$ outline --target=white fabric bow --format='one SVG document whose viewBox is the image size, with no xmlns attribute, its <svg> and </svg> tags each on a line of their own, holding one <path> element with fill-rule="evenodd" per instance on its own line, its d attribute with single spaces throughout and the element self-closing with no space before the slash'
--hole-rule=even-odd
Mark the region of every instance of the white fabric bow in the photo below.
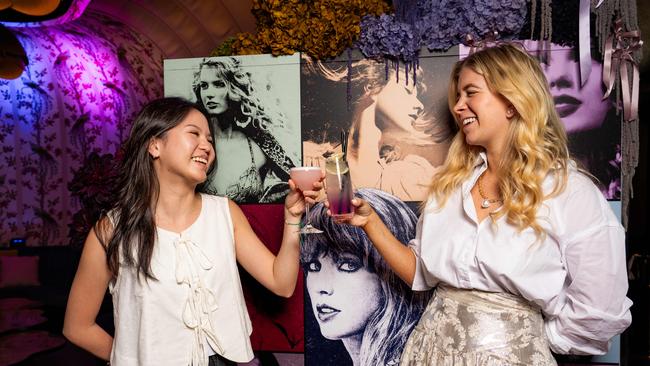
<svg viewBox="0 0 650 366">
<path fill-rule="evenodd" d="M 200 276 L 199 269 L 208 270 L 212 268 L 212 263 L 199 246 L 191 240 L 182 237 L 174 242 L 176 255 L 175 277 L 178 284 L 187 284 L 189 288 L 189 294 L 182 311 L 182 319 L 185 325 L 194 331 L 194 343 L 192 349 L 191 365 L 208 366 L 208 360 L 205 356 L 204 338 L 212 348 L 222 354 L 223 350 L 217 338 L 211 321 L 210 316 L 218 307 L 215 295 L 209 288 L 204 287 Z"/>
</svg>

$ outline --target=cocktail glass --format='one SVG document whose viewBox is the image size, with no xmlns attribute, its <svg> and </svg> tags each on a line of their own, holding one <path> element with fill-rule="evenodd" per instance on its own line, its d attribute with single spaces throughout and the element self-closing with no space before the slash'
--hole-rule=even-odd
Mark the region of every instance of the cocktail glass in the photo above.
<svg viewBox="0 0 650 366">
<path fill-rule="evenodd" d="M 333 218 L 349 218 L 353 216 L 354 212 L 354 207 L 351 202 L 354 196 L 351 178 L 348 164 L 343 153 L 336 153 L 327 158 L 325 162 L 326 182 L 326 191 L 329 204 L 329 208 Z"/>
<path fill-rule="evenodd" d="M 321 167 L 306 167 L 295 167 L 290 169 L 290 177 L 296 185 L 301 191 L 313 190 L 313 183 L 317 182 L 321 177 Z M 298 231 L 302 234 L 308 234 L 323 233 L 323 231 L 316 228 L 311 225 L 311 221 L 309 213 L 309 204 L 305 201 L 306 219 L 306 224 Z"/>
</svg>

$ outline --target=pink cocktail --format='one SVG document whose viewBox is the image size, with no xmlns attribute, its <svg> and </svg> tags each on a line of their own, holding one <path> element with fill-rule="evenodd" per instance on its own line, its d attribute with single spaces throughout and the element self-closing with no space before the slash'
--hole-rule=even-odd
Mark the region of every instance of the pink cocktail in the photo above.
<svg viewBox="0 0 650 366">
<path fill-rule="evenodd" d="M 321 167 L 295 167 L 290 169 L 290 175 L 291 179 L 302 192 L 314 189 L 313 184 L 321 179 Z M 309 204 L 305 202 L 305 206 L 307 222 L 301 229 L 299 232 L 303 234 L 309 234 L 322 233 L 322 231 L 312 226 L 309 219 Z"/>
<path fill-rule="evenodd" d="M 313 184 L 319 180 L 321 176 L 321 168 L 317 167 L 295 167 L 290 169 L 290 176 L 298 188 L 303 191 L 313 190 Z"/>
</svg>

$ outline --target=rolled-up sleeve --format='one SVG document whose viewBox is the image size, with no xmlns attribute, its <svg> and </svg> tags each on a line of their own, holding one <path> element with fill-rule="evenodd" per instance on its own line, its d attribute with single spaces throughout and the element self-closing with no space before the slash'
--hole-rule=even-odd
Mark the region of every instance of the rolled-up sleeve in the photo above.
<svg viewBox="0 0 650 366">
<path fill-rule="evenodd" d="M 423 223 L 425 214 L 421 214 L 419 218 L 416 227 L 416 237 L 410 241 L 408 245 L 415 255 L 416 259 L 416 265 L 415 272 L 412 284 L 412 290 L 417 291 L 424 291 L 428 290 L 432 288 L 432 286 L 428 285 L 426 278 L 425 270 L 422 263 L 421 256 L 421 246 Z"/>
<path fill-rule="evenodd" d="M 563 246 L 563 255 L 568 277 L 568 284 L 560 296 L 561 300 L 557 311 L 546 319 L 545 326 L 551 348 L 554 352 L 562 354 L 603 354 L 607 352 L 611 338 L 624 331 L 632 321 L 629 309 L 632 303 L 626 296 L 628 287 L 625 256 L 625 236 L 622 226 L 612 216 L 611 212 L 606 212 L 603 220 L 574 234 Z M 574 218 L 573 221 L 581 221 L 585 218 Z M 608 204 L 602 201 L 601 206 Z M 572 229 L 570 223 L 567 228 Z"/>
</svg>

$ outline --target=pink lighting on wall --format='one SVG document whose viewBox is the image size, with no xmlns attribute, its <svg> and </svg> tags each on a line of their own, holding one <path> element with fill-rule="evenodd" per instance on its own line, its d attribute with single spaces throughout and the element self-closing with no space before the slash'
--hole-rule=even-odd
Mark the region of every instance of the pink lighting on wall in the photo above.
<svg viewBox="0 0 650 366">
<path fill-rule="evenodd" d="M 0 80 L 0 195 L 0 245 L 4 245 L 13 236 L 27 237 L 30 245 L 67 245 L 67 227 L 79 204 L 72 200 L 67 187 L 73 173 L 91 152 L 114 153 L 127 134 L 131 119 L 145 102 L 162 95 L 162 53 L 157 47 L 122 24 L 98 14 L 86 13 L 77 20 L 60 25 L 43 27 L 11 28 L 25 50 L 30 63 L 19 78 L 14 80 Z"/>
</svg>

